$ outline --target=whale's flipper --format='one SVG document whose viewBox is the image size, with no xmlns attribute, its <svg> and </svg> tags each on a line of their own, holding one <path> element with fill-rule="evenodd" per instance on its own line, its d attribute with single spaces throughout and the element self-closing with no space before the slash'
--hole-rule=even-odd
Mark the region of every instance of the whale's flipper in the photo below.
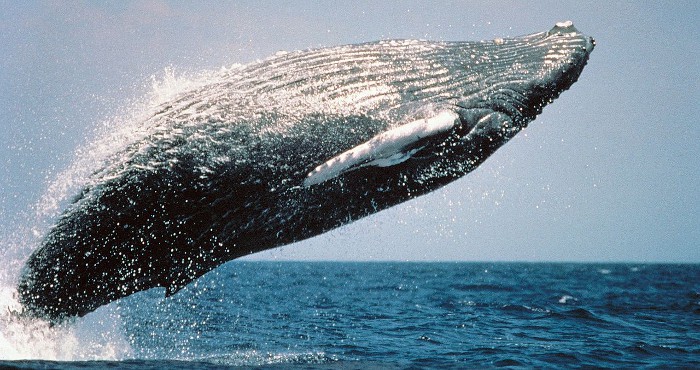
<svg viewBox="0 0 700 370">
<path fill-rule="evenodd" d="M 420 149 L 420 142 L 426 138 L 447 132 L 460 123 L 458 114 L 452 111 L 442 111 L 429 118 L 416 120 L 379 134 L 367 141 L 344 152 L 330 159 L 310 172 L 304 182 L 304 186 L 308 187 L 336 177 L 346 172 L 367 166 L 387 167 L 404 162 Z"/>
</svg>

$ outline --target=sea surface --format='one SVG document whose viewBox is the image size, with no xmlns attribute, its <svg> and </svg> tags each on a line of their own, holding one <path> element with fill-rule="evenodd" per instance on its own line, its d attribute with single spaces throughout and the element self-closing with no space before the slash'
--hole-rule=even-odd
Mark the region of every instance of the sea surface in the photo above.
<svg viewBox="0 0 700 370">
<path fill-rule="evenodd" d="M 225 368 L 360 369 L 445 368 L 538 368 L 593 367 L 622 368 L 666 367 L 700 368 L 700 265 L 630 264 L 504 263 L 402 263 L 280 262 L 232 261 L 200 279 L 168 299 L 162 290 L 156 289 L 130 296 L 69 325 L 84 326 L 75 336 L 73 351 L 79 353 L 82 339 L 108 327 L 112 333 L 102 334 L 102 341 L 118 338 L 113 359 L 30 359 L 0 360 L 0 366 L 64 369 L 105 368 L 147 369 L 158 368 L 204 369 Z"/>
</svg>

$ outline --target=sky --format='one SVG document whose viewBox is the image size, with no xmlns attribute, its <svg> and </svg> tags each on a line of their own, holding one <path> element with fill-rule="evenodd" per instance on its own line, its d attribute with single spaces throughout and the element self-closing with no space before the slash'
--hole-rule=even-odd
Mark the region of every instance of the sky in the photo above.
<svg viewBox="0 0 700 370">
<path fill-rule="evenodd" d="M 97 128 L 152 91 L 153 81 L 162 81 L 168 70 L 184 75 L 262 59 L 282 50 L 296 50 L 395 38 L 455 41 L 475 41 L 547 31 L 558 21 L 571 20 L 580 31 L 596 38 L 597 45 L 579 80 L 523 131 L 472 173 L 445 188 L 315 238 L 252 256 L 257 259 L 294 260 L 505 261 L 700 262 L 700 103 L 700 61 L 697 40 L 700 35 L 700 1 L 647 2 L 523 1 L 218 1 L 20 2 L 0 0 L 0 248 L 31 222 L 34 206 L 58 173 L 73 163 L 75 149 L 88 143 Z"/>
</svg>

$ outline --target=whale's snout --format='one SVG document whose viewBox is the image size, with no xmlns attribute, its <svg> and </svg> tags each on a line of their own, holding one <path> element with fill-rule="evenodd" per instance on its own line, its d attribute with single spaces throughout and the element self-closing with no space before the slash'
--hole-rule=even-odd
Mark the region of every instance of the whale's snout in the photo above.
<svg viewBox="0 0 700 370">
<path fill-rule="evenodd" d="M 572 21 L 566 21 L 562 22 L 557 22 L 554 27 L 547 32 L 548 37 L 567 36 L 571 36 L 575 37 L 581 35 L 586 42 L 583 47 L 587 53 L 593 52 L 592 51 L 595 46 L 595 41 L 592 37 L 588 36 L 583 36 L 574 25 Z"/>
<path fill-rule="evenodd" d="M 487 42 L 476 51 L 467 48 L 461 53 L 463 57 L 462 65 L 467 65 L 472 73 L 478 68 L 480 80 L 463 84 L 463 97 L 455 103 L 461 122 L 460 130 L 461 142 L 468 144 L 467 149 L 472 148 L 477 142 L 482 148 L 485 142 L 494 148 L 500 146 L 529 124 L 544 108 L 577 81 L 595 45 L 594 39 L 578 31 L 570 21 L 556 23 L 550 31 L 509 39 L 497 39 L 492 42 Z M 472 63 L 475 59 L 486 63 Z"/>
</svg>

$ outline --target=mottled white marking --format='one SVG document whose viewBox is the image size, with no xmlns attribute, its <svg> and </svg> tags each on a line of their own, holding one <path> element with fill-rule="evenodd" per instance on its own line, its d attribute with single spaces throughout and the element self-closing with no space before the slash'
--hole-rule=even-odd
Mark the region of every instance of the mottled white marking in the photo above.
<svg viewBox="0 0 700 370">
<path fill-rule="evenodd" d="M 578 31 L 573 24 L 573 22 L 569 21 L 565 21 L 563 22 L 558 22 L 556 23 L 554 28 L 553 28 L 547 33 L 550 35 L 555 34 L 568 35 L 572 35 L 578 33 Z"/>
<path fill-rule="evenodd" d="M 379 134 L 368 141 L 336 156 L 314 169 L 303 182 L 306 187 L 323 182 L 355 168 L 372 165 L 382 167 L 391 166 L 404 161 L 420 149 L 405 151 L 408 146 L 424 138 L 445 132 L 453 128 L 459 121 L 459 117 L 454 111 L 444 111 L 428 119 L 420 119 Z"/>
</svg>

